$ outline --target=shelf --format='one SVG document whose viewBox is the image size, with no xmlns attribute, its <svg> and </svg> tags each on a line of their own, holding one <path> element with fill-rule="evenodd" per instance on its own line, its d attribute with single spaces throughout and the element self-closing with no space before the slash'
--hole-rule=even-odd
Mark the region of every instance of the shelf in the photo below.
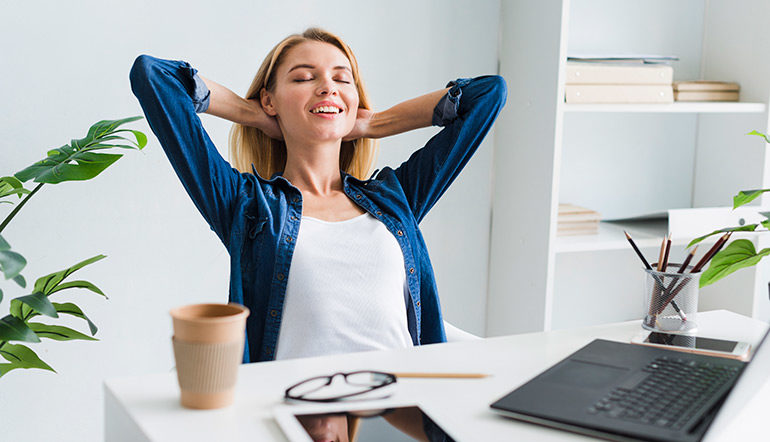
<svg viewBox="0 0 770 442">
<path fill-rule="evenodd" d="M 555 253 L 584 252 L 606 250 L 630 249 L 630 245 L 627 240 L 623 231 L 627 231 L 639 248 L 659 247 L 664 236 L 668 234 L 668 223 L 667 219 L 624 222 L 600 222 L 598 233 L 592 235 L 556 236 L 555 247 Z M 686 246 L 693 238 L 672 238 L 672 245 L 676 246 L 680 245 Z M 703 244 L 715 243 L 717 236 L 703 240 Z"/>
<path fill-rule="evenodd" d="M 643 113 L 760 113 L 764 112 L 766 107 L 764 103 L 732 102 L 676 102 L 669 104 L 563 104 L 563 112 L 620 112 Z"/>
</svg>

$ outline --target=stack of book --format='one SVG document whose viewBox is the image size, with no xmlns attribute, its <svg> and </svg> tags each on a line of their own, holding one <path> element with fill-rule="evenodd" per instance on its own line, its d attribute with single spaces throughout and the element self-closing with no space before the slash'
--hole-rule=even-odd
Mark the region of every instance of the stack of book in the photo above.
<svg viewBox="0 0 770 442">
<path fill-rule="evenodd" d="M 585 208 L 569 204 L 559 204 L 557 227 L 557 236 L 578 235 L 588 235 L 598 233 L 598 229 L 601 216 L 598 212 Z"/>
<path fill-rule="evenodd" d="M 714 81 L 679 81 L 673 83 L 674 97 L 675 101 L 738 101 L 740 88 L 738 83 Z"/>
<path fill-rule="evenodd" d="M 664 57 L 653 60 L 646 58 L 623 58 L 569 57 L 566 66 L 565 103 L 614 103 L 618 104 L 637 103 L 670 103 L 674 102 L 672 85 L 673 69 L 667 62 L 676 57 Z"/>
</svg>

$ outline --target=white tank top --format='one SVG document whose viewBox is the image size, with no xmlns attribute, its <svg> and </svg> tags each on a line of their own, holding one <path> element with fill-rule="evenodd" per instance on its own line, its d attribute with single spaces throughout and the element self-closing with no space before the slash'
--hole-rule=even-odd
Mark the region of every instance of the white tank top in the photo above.
<svg viewBox="0 0 770 442">
<path fill-rule="evenodd" d="M 395 238 L 380 221 L 367 213 L 342 222 L 330 222 L 303 216 L 297 237 L 288 278 L 281 325 L 277 347 L 276 360 L 363 351 L 411 347 L 412 343 L 407 324 L 406 301 L 408 294 L 403 254 Z"/>
</svg>

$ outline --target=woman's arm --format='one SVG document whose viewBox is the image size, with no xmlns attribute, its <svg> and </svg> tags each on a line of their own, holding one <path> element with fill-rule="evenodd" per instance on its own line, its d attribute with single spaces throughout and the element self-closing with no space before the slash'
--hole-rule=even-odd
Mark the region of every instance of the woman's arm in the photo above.
<svg viewBox="0 0 770 442">
<path fill-rule="evenodd" d="M 208 108 L 204 113 L 216 116 L 242 125 L 255 127 L 266 133 L 269 137 L 277 139 L 282 139 L 282 134 L 279 126 L 275 118 L 268 115 L 264 112 L 258 99 L 246 99 L 239 96 L 229 89 L 211 80 L 199 75 L 199 78 L 203 81 L 210 92 L 210 102 Z"/>
<path fill-rule="evenodd" d="M 142 55 L 136 58 L 129 75 L 132 90 L 141 105 L 151 129 L 155 133 L 175 171 L 197 208 L 225 245 L 228 246 L 232 221 L 232 207 L 237 197 L 242 178 L 221 156 L 203 127 L 196 113 L 204 111 L 208 104 L 209 94 L 196 79 L 197 70 L 184 61 L 166 60 L 146 55 Z"/>
<path fill-rule="evenodd" d="M 440 100 L 450 88 L 444 88 L 400 103 L 382 112 L 376 113 L 370 113 L 368 120 L 364 120 L 359 130 L 363 132 L 363 136 L 369 138 L 382 138 L 429 126 L 432 124 L 434 109 Z M 361 111 L 358 116 L 361 117 Z"/>
<path fill-rule="evenodd" d="M 470 79 L 462 78 L 448 84 L 451 88 L 440 99 L 433 110 L 431 124 L 445 127 L 394 171 L 417 221 L 421 221 L 427 213 L 443 194 L 467 163 L 489 130 L 506 101 L 507 90 L 505 82 L 501 76 L 483 76 Z M 411 118 L 420 118 L 419 123 L 424 125 L 426 116 L 424 109 Z M 424 95 L 415 100 L 426 99 Z M 401 126 L 405 126 L 409 123 L 405 122 Z"/>
</svg>

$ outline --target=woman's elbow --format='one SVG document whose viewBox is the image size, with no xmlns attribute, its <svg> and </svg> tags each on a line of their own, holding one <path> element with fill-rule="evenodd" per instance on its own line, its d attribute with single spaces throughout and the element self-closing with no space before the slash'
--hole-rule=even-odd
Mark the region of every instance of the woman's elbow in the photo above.
<svg viewBox="0 0 770 442">
<path fill-rule="evenodd" d="M 145 54 L 141 54 L 135 60 L 129 74 L 129 78 L 132 89 L 136 95 L 137 91 L 137 87 L 140 85 L 146 84 L 152 76 L 154 68 L 157 63 L 157 58 Z"/>
<path fill-rule="evenodd" d="M 488 94 L 491 96 L 496 98 L 501 108 L 505 105 L 507 98 L 507 84 L 505 80 L 502 76 L 498 75 L 491 75 L 486 79 L 489 83 L 489 89 Z"/>
</svg>

